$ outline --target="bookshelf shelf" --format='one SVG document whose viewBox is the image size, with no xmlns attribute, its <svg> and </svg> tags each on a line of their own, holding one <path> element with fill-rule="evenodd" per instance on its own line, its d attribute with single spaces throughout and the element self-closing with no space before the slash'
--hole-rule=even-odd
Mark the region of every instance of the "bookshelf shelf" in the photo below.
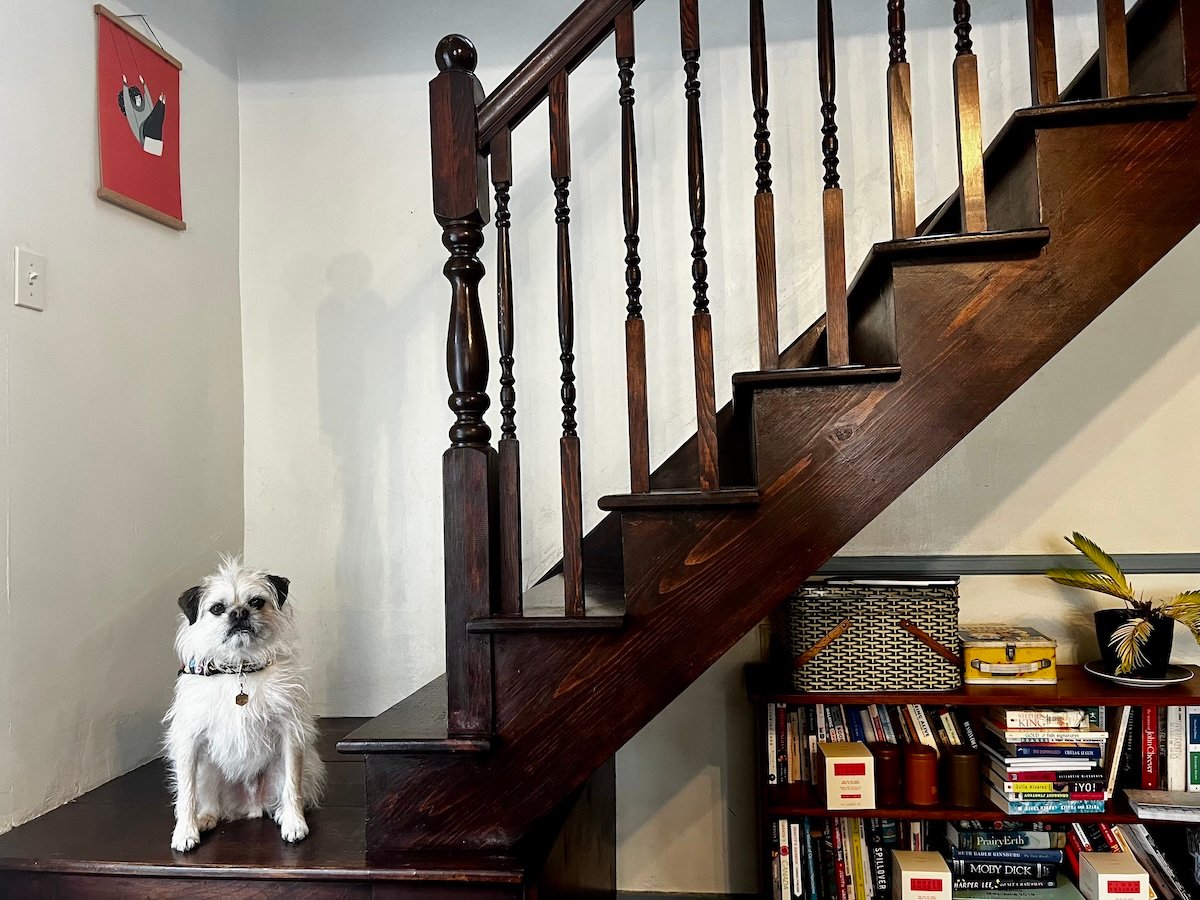
<svg viewBox="0 0 1200 900">
<path fill-rule="evenodd" d="M 1124 687 L 1095 678 L 1078 665 L 1059 665 L 1059 684 L 1018 686 L 1006 685 L 966 685 L 955 691 L 851 692 L 793 692 L 776 690 L 777 686 L 786 682 L 787 677 L 765 665 L 747 666 L 746 675 L 748 695 L 753 703 L 775 702 L 792 705 L 885 703 L 894 704 L 942 704 L 956 706 L 1016 705 L 1031 706 L 1157 706 L 1200 705 L 1200 676 L 1177 686 L 1153 690 Z M 1197 666 L 1187 666 L 1194 672 L 1199 671 Z"/>
<path fill-rule="evenodd" d="M 1123 801 L 1110 802 L 1105 813 L 1052 815 L 1042 814 L 1024 816 L 1007 814 L 986 801 L 977 808 L 963 808 L 946 806 L 924 807 L 912 806 L 857 810 L 840 810 L 834 813 L 827 810 L 819 793 L 808 784 L 796 783 L 787 785 L 769 786 L 765 788 L 765 812 L 772 817 L 794 817 L 883 818 L 907 821 L 913 820 L 930 821 L 978 820 L 987 821 L 1012 820 L 1024 821 L 1101 822 L 1112 824 L 1135 823 L 1141 821 Z"/>
</svg>

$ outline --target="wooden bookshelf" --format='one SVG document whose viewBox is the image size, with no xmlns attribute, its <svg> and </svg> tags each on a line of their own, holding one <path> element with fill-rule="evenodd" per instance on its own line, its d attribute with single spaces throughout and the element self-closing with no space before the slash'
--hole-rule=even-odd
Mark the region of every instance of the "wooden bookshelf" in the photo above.
<svg viewBox="0 0 1200 900">
<path fill-rule="evenodd" d="M 1090 675 L 1079 665 L 1062 665 L 1058 667 L 1058 683 L 1054 685 L 967 685 L 952 691 L 844 692 L 805 692 L 778 690 L 779 686 L 788 682 L 788 675 L 763 664 L 748 666 L 746 673 L 748 694 L 753 703 L 773 702 L 793 705 L 832 704 L 869 704 L 874 703 L 967 706 L 1153 706 L 1200 705 L 1200 676 L 1179 685 L 1151 690 L 1121 686 Z M 1197 666 L 1187 666 L 1194 672 L 1199 671 Z"/>
</svg>

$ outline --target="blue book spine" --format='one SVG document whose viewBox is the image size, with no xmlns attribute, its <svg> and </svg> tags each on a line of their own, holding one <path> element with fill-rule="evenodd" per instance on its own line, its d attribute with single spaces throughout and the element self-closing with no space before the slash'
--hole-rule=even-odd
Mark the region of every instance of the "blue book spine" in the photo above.
<svg viewBox="0 0 1200 900">
<path fill-rule="evenodd" d="M 846 706 L 844 709 L 844 716 L 850 735 L 851 741 L 865 741 L 864 733 L 859 713 L 860 707 L 856 706 Z"/>
<path fill-rule="evenodd" d="M 1105 812 L 1105 803 L 1101 801 L 1033 801 L 1025 802 L 1009 801 L 1008 806 L 1008 814 L 1013 815 L 1047 815 L 1070 814 L 1097 814 Z"/>
<path fill-rule="evenodd" d="M 802 824 L 804 838 L 805 860 L 807 872 L 808 900 L 819 900 L 812 837 L 809 820 L 806 816 Z"/>
<path fill-rule="evenodd" d="M 1100 748 L 1068 747 L 1062 747 L 1050 745 L 1018 745 L 1013 748 L 1013 755 L 1020 757 L 1046 757 L 1096 759 L 1100 758 Z"/>
<path fill-rule="evenodd" d="M 1200 744 L 1200 712 L 1194 712 L 1189 707 L 1188 716 L 1188 723 L 1189 743 Z"/>
</svg>

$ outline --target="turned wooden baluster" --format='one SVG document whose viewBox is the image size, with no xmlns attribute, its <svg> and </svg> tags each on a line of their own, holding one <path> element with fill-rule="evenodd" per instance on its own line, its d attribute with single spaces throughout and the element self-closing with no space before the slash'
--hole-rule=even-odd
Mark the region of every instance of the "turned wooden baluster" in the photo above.
<svg viewBox="0 0 1200 900">
<path fill-rule="evenodd" d="M 691 225 L 694 310 L 692 318 L 700 487 L 704 491 L 716 491 L 719 485 L 712 327 L 708 293 L 708 272 L 705 223 L 706 200 L 703 141 L 700 107 L 701 85 L 699 80 L 700 40 L 698 0 L 680 0 L 681 42 L 685 76 L 685 96 L 687 100 L 688 194 Z"/>
<path fill-rule="evenodd" d="M 906 45 L 905 0 L 888 0 L 889 64 L 887 75 L 893 224 L 893 236 L 897 239 L 913 237 L 916 233 L 915 175 L 913 137 L 911 71 L 907 58 Z"/>
<path fill-rule="evenodd" d="M 1030 57 L 1032 99 L 1033 105 L 1047 105 L 1057 103 L 1059 98 L 1056 52 L 1056 42 L 1053 0 L 1027 0 L 1027 21 Z"/>
<path fill-rule="evenodd" d="M 585 612 L 583 585 L 581 460 L 576 418 L 573 278 L 571 257 L 569 191 L 571 179 L 571 156 L 568 99 L 568 73 L 562 70 L 554 76 L 549 89 L 549 104 L 551 172 L 556 200 L 558 329 L 560 346 L 563 434 L 560 440 L 560 465 L 562 504 L 564 595 L 566 616 L 583 616 Z"/>
<path fill-rule="evenodd" d="M 634 112 L 635 92 L 633 85 L 635 60 L 634 9 L 631 1 L 616 17 L 616 53 L 620 86 L 618 95 L 621 108 L 621 156 L 623 212 L 625 232 L 627 317 L 625 325 L 631 493 L 644 493 L 650 491 L 650 477 L 645 328 L 642 303 L 640 241 L 639 231 L 640 215 L 638 163 Z"/>
<path fill-rule="evenodd" d="M 768 127 L 768 72 L 764 0 L 750 0 L 750 52 L 752 97 L 754 105 L 756 174 L 755 221 L 758 326 L 760 366 L 763 370 L 779 368 L 779 358 L 775 212 L 771 173 L 771 133 Z"/>
<path fill-rule="evenodd" d="M 817 27 L 819 82 L 821 99 L 823 164 L 825 169 L 823 195 L 824 254 L 826 289 L 826 332 L 828 365 L 833 366 L 849 365 L 849 341 L 845 247 L 844 199 L 840 184 L 836 114 L 836 62 L 832 6 L 832 0 L 817 0 Z"/>
<path fill-rule="evenodd" d="M 1123 0 L 1097 0 L 1099 20 L 1100 51 L 1099 55 L 1102 96 L 1112 98 L 1129 96 L 1130 85 L 1125 6 Z"/>
<path fill-rule="evenodd" d="M 457 418 L 450 431 L 451 446 L 443 456 L 448 717 L 448 732 L 453 735 L 490 735 L 493 715 L 491 645 L 487 636 L 466 633 L 469 620 L 491 616 L 495 559 L 492 511 L 495 507 L 495 452 L 490 445 L 491 432 L 483 417 L 491 401 L 486 392 L 489 370 L 488 351 L 478 287 L 485 270 L 478 256 L 484 242 L 483 227 L 488 223 L 489 203 L 486 159 L 478 152 L 476 111 L 485 96 L 474 71 L 478 59 L 472 43 L 460 35 L 449 35 L 439 43 L 436 55 L 439 73 L 430 83 L 431 125 L 434 211 L 450 256 L 443 271 L 451 286 L 451 304 L 447 351 L 447 367 L 451 391 L 448 404 Z"/>
<path fill-rule="evenodd" d="M 985 195 L 978 63 L 972 49 L 970 16 L 971 8 L 968 0 L 954 0 L 954 15 L 957 53 L 954 64 L 953 76 L 956 105 L 956 116 L 960 181 L 960 199 L 963 231 L 967 233 L 986 231 L 988 227 Z"/>
<path fill-rule="evenodd" d="M 515 418 L 516 395 L 514 369 L 514 322 L 511 248 L 511 215 L 509 209 L 512 173 L 511 129 L 505 128 L 499 131 L 490 146 L 491 172 L 496 204 L 498 341 L 500 352 L 500 368 L 501 438 L 498 445 L 498 472 L 500 548 L 500 589 L 499 612 L 504 615 L 520 615 L 522 610 L 521 513 L 520 451 Z"/>
</svg>

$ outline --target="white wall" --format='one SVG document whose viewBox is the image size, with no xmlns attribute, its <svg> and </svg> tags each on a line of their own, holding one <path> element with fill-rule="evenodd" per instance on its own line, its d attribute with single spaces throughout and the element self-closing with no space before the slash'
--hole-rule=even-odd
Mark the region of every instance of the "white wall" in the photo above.
<svg viewBox="0 0 1200 900">
<path fill-rule="evenodd" d="M 430 210 L 426 86 L 438 37 L 459 29 L 478 41 L 484 86 L 492 87 L 545 35 L 552 8 L 566 15 L 575 0 L 497 4 L 473 0 L 433 6 L 378 2 L 244 0 L 238 21 L 242 133 L 242 280 L 246 381 L 246 547 L 251 560 L 267 560 L 295 580 L 296 606 L 312 647 L 317 708 L 327 714 L 374 714 L 443 670 L 439 456 L 446 444 L 444 341 L 448 293 L 439 273 L 444 256 Z M 1170 478 L 1143 479 L 1148 448 L 1167 465 L 1183 461 L 1188 443 L 1163 395 L 1194 390 L 1191 373 L 1157 366 L 1195 330 L 1184 301 L 1156 296 L 1186 284 L 1186 251 L 1130 314 L 1121 303 L 1087 333 L 1094 349 L 1041 376 L 1007 406 L 1022 412 L 984 424 L 970 465 L 948 460 L 901 501 L 910 512 L 889 514 L 852 547 L 858 553 L 1059 550 L 1041 536 L 1089 526 L 1087 495 L 1063 447 L 1100 415 L 1158 430 L 1106 452 L 1102 440 L 1069 447 L 1085 470 L 1128 481 L 1125 503 Z M 747 712 L 740 698 L 740 664 L 756 653 L 750 637 L 632 742 L 618 757 L 621 886 L 629 889 L 751 891 L 754 875 Z M 572 188 L 585 494 L 625 488 L 622 367 L 616 357 L 624 302 L 615 67 L 610 44 L 571 77 L 576 182 Z M 690 365 L 688 250 L 681 86 L 674 4 L 655 2 L 639 11 L 638 120 L 643 179 L 643 248 L 651 365 L 652 449 L 659 460 L 694 429 L 687 383 L 676 376 Z M 517 308 L 518 407 L 525 466 L 526 565 L 534 575 L 560 554 L 556 464 L 558 350 L 553 322 L 553 220 L 543 111 L 516 133 L 513 204 Z M 743 7 L 707 0 L 703 4 L 705 120 L 709 181 L 709 243 L 720 399 L 728 398 L 728 373 L 755 365 L 752 223 L 753 149 Z M 780 246 L 783 331 L 789 337 L 809 323 L 819 308 L 819 139 L 812 22 L 777 3 L 769 9 Z M 842 152 L 852 266 L 887 229 L 886 146 L 881 130 L 886 47 L 878 2 L 847 0 L 838 3 Z M 953 40 L 944 15 L 923 4 L 911 13 L 921 207 L 940 201 L 955 184 L 949 74 Z M 1023 3 L 977 4 L 975 35 L 986 87 L 984 126 L 992 134 L 1028 96 Z M 1094 3 L 1060 2 L 1060 67 L 1067 78 L 1095 46 Z M 1015 580 L 963 585 L 970 617 L 999 615 Z M 1173 549 L 1164 525 L 1128 547 L 1113 533 L 1114 551 Z M 948 523 L 913 550 L 904 515 Z M 1060 511 L 1046 508 L 1070 476 L 1074 500 Z M 1134 328 L 1149 301 L 1167 322 Z M 1187 496 L 1167 508 L 1187 523 Z M 1004 508 L 1003 520 L 981 530 L 994 508 Z M 1021 588 L 1034 598 L 1043 586 L 1035 578 Z M 1083 402 L 1079 389 L 1091 382 L 1098 395 Z M 1162 410 L 1145 415 L 1146 391 Z M 979 539 L 959 540 L 979 524 Z"/>
<path fill-rule="evenodd" d="M 8 124 L 0 168 L 0 357 L 0 496 L 6 569 L 0 601 L 0 831 L 159 754 L 160 720 L 169 698 L 176 664 L 170 647 L 179 593 L 214 563 L 217 550 L 238 551 L 242 542 L 242 394 L 238 259 L 236 20 L 234 0 L 145 0 L 134 11 L 149 15 L 161 40 L 184 64 L 181 81 L 183 203 L 189 230 L 181 234 L 96 199 L 95 16 L 86 0 L 0 0 L 7 32 L 0 60 L 0 117 Z M 12 248 L 19 243 L 48 256 L 48 307 L 41 313 L 12 307 Z"/>
</svg>

